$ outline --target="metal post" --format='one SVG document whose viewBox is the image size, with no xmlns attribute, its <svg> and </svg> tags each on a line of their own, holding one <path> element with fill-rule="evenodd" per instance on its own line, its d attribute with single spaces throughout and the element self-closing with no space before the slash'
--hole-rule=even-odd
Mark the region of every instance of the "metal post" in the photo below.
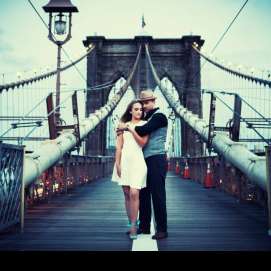
<svg viewBox="0 0 271 271">
<path fill-rule="evenodd" d="M 48 189 L 48 201 L 46 202 L 50 203 L 52 197 L 53 191 L 53 187 L 54 171 L 54 166 L 50 166 L 52 167 L 48 168 L 48 178 L 49 182 Z"/>
<path fill-rule="evenodd" d="M 63 161 L 64 171 L 64 177 L 63 177 L 65 181 L 64 182 L 65 186 L 64 190 L 65 188 L 65 194 L 67 194 L 68 190 L 68 173 L 69 161 L 68 161 L 70 157 L 68 153 L 66 153 L 63 158 L 64 162 Z"/>
<path fill-rule="evenodd" d="M 215 118 L 216 102 L 216 98 L 213 93 L 209 93 L 211 94 L 210 106 L 209 119 L 209 126 L 208 137 L 207 146 L 206 146 L 208 150 L 210 156 L 211 153 L 211 150 L 212 140 L 215 134 Z"/>
<path fill-rule="evenodd" d="M 24 200 L 25 202 L 24 191 L 24 184 L 23 179 L 22 177 L 21 190 L 21 203 L 20 207 L 21 211 L 20 222 L 21 228 L 20 226 L 21 230 L 21 233 L 25 232 L 24 231 L 24 216 L 25 204 Z"/>
<path fill-rule="evenodd" d="M 79 116 L 78 108 L 77 97 L 77 92 L 76 90 L 72 96 L 72 106 L 74 122 L 74 131 L 77 141 L 77 146 L 76 146 L 78 154 L 79 156 L 81 144 L 80 137 L 80 133 Z"/>
<path fill-rule="evenodd" d="M 55 118 L 55 112 L 52 111 L 54 110 L 53 103 L 53 96 L 51 92 L 47 97 L 46 99 L 47 109 L 48 119 L 49 133 L 50 139 L 54 139 L 57 138 L 57 134 Z"/>
<path fill-rule="evenodd" d="M 268 235 L 271 236 L 271 145 L 267 146 L 265 146 L 266 158 L 266 162 L 267 180 L 266 184 L 267 188 L 268 206 Z"/>
<path fill-rule="evenodd" d="M 61 54 L 61 49 L 62 47 L 60 43 L 57 43 L 58 48 L 57 61 L 57 72 L 56 89 L 56 113 L 55 111 L 56 123 L 58 125 L 60 125 L 60 108 L 58 107 L 60 103 L 60 78 Z"/>
<path fill-rule="evenodd" d="M 24 219 L 25 203 L 25 196 L 24 198 L 25 193 L 25 189 L 23 177 L 24 164 L 25 150 L 24 148 L 23 150 L 23 155 L 22 159 L 23 163 L 22 167 L 21 188 L 21 197 L 20 212 L 21 216 L 20 214 L 20 228 L 22 234 L 24 231 Z"/>
<path fill-rule="evenodd" d="M 239 141 L 240 129 L 241 110 L 242 108 L 242 101 L 239 95 L 237 94 L 235 94 L 234 105 L 233 123 L 232 131 L 230 134 L 231 139 L 234 141 Z"/>
</svg>

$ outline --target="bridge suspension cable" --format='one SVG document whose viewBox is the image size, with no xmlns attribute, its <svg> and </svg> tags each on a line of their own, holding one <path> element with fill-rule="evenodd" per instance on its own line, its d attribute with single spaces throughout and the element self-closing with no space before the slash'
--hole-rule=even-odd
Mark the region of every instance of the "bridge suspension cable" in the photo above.
<svg viewBox="0 0 271 271">
<path fill-rule="evenodd" d="M 39 127 L 42 126 L 42 123 L 47 120 L 49 116 L 56 112 L 56 110 L 66 103 L 68 99 L 70 99 L 71 98 L 73 94 L 72 94 L 68 96 L 57 106 L 44 117 L 39 119 L 35 121 L 35 123 L 39 124 L 35 126 L 21 139 L 21 143 L 29 138 L 32 133 Z M 79 91 L 88 91 L 100 89 L 105 88 L 107 88 L 114 85 L 115 84 L 108 84 L 118 80 L 114 80 L 106 83 L 105 84 L 97 85 L 91 88 L 79 90 L 76 90 L 76 92 Z M 20 118 L 18 122 L 17 121 L 16 126 L 20 125 L 22 121 L 26 119 L 26 117 L 30 115 L 39 105 L 47 99 L 47 96 L 40 101 L 39 100 L 38 104 L 33 107 L 27 114 Z M 10 128 L 1 135 L 0 134 L 0 138 L 7 134 L 10 130 L 14 129 L 13 124 Z M 75 90 L 71 90 L 69 91 L 62 91 L 65 92 L 75 92 Z M 48 94 L 53 93 L 55 92 L 51 92 Z"/>
<path fill-rule="evenodd" d="M 238 95 L 240 99 L 258 115 L 265 121 L 270 124 L 271 124 L 270 120 L 263 115 L 250 104 L 243 98 L 239 95 L 233 92 L 218 91 L 202 89 L 203 94 L 205 91 L 206 93 L 209 92 L 223 94 L 234 95 Z"/>
<path fill-rule="evenodd" d="M 70 151 L 75 147 L 77 143 L 76 136 L 71 132 L 67 131 L 59 136 L 53 140 L 48 140 L 43 142 L 38 150 L 32 153 L 25 156 L 25 164 L 23 178 L 24 184 L 28 185 L 38 177 L 44 171 L 54 164 L 60 159 L 62 158 L 64 154 Z M 140 45 L 138 52 L 135 62 L 126 82 L 106 104 L 98 110 L 90 114 L 88 118 L 84 119 L 79 125 L 80 133 L 80 141 L 84 138 L 103 120 L 113 111 L 118 104 L 128 88 L 134 76 L 136 69 L 138 65 L 141 53 L 141 47 Z"/>
<path fill-rule="evenodd" d="M 247 3 L 249 1 L 247 0 L 245 2 L 239 10 L 236 15 L 227 28 L 217 42 L 211 51 L 211 53 L 213 53 L 223 39 L 233 24 L 241 12 Z"/>
<path fill-rule="evenodd" d="M 32 109 L 31 107 L 31 110 L 27 112 L 24 116 L 20 117 L 17 124 L 20 124 L 23 120 L 27 119 L 32 112 L 43 103 L 46 99 L 46 97 L 42 98 Z M 0 136 L 0 138 L 6 135 L 9 131 L 13 129 L 12 125 L 10 128 L 3 132 Z"/>
<path fill-rule="evenodd" d="M 13 89 L 17 87 L 18 88 L 25 85 L 48 78 L 56 74 L 58 70 L 54 70 L 40 75 L 35 76 L 25 80 L 20 80 L 16 82 L 8 83 L 9 84 L 0 85 L 0 94 L 3 90 L 7 89 L 5 90 Z M 93 44 L 88 50 L 87 53 L 82 56 L 73 62 L 65 66 L 60 69 L 60 72 L 64 71 L 68 69 L 74 65 L 78 63 L 85 58 L 88 54 L 92 52 L 95 47 Z"/>
<path fill-rule="evenodd" d="M 196 43 L 192 45 L 192 48 L 203 58 L 207 61 L 215 66 L 220 69 L 234 75 L 248 80 L 252 82 L 258 83 L 268 87 L 271 88 L 271 81 L 269 80 L 267 80 L 257 77 L 246 74 L 239 71 L 234 70 L 221 64 L 216 61 L 213 60 L 209 57 L 208 57 L 199 50 L 197 49 L 197 45 Z"/>
<path fill-rule="evenodd" d="M 212 54 L 221 42 L 233 24 L 245 6 L 247 4 L 248 0 L 245 1 L 245 2 L 239 10 L 229 25 L 223 33 L 213 48 L 212 48 L 211 52 Z M 200 69 L 201 71 L 206 63 L 206 59 L 205 62 L 201 65 Z"/>
<path fill-rule="evenodd" d="M 222 155 L 230 162 L 248 176 L 251 181 L 256 183 L 264 190 L 266 190 L 266 183 L 267 179 L 266 170 L 266 161 L 265 157 L 260 157 L 249 151 L 245 145 L 238 142 L 234 142 L 227 136 L 223 134 L 217 133 L 213 138 L 211 144 L 215 151 Z M 145 44 L 146 55 L 153 75 L 157 84 L 161 90 L 162 93 L 169 104 L 174 110 L 192 129 L 196 131 L 201 138 L 207 143 L 208 137 L 209 126 L 204 119 L 200 119 L 198 115 L 194 114 L 183 106 L 180 101 L 175 99 L 172 95 L 167 89 L 163 87 L 154 67 L 151 58 L 148 44 Z"/>
<path fill-rule="evenodd" d="M 55 91 L 50 91 L 47 93 L 43 93 L 41 98 L 39 90 L 42 89 L 37 85 L 35 89 L 31 90 L 27 87 L 25 91 L 13 92 L 15 91 L 4 92 L 0 98 L 0 140 L 5 141 L 17 141 L 17 144 L 21 145 L 25 145 L 28 150 L 37 148 L 39 146 L 35 141 L 30 144 L 24 143 L 27 141 L 37 140 L 38 141 L 44 140 L 49 138 L 49 127 L 47 121 L 50 115 L 46 106 L 46 102 L 45 102 L 50 94 L 55 94 Z M 60 108 L 60 106 L 64 109 L 69 107 L 67 101 L 72 95 L 69 94 L 76 92 L 79 99 L 78 95 L 80 92 L 81 99 L 88 91 L 97 90 L 101 90 L 113 86 L 117 80 L 116 78 L 102 84 L 92 86 L 91 88 L 85 88 L 79 89 L 73 88 L 72 90 L 62 91 L 66 97 L 59 107 L 58 105 L 55 109 Z M 66 109 L 66 118 L 73 122 L 74 117 L 69 116 L 69 113 Z M 67 123 L 63 120 L 62 118 L 63 123 Z"/>
<path fill-rule="evenodd" d="M 114 86 L 116 82 L 119 79 L 116 79 L 112 81 L 109 81 L 105 83 L 98 85 L 86 88 L 84 88 L 76 90 L 77 91 L 81 91 L 86 92 L 94 90 L 105 89 L 109 87 Z M 74 92 L 74 88 L 70 90 L 66 90 L 60 92 L 62 93 L 69 92 Z"/>
<path fill-rule="evenodd" d="M 265 138 L 256 127 L 253 126 L 251 122 L 247 121 L 247 119 L 243 117 L 238 113 L 233 110 L 226 102 L 217 95 L 215 93 L 216 91 L 207 90 L 203 90 L 204 93 L 211 93 L 223 104 L 231 111 L 233 112 L 233 114 L 238 116 L 242 122 L 246 123 L 249 128 L 253 129 L 256 134 L 265 142 L 268 144 L 271 144 L 270 140 Z M 271 124 L 270 120 L 266 118 L 259 112 L 248 103 L 248 102 L 238 95 L 239 99 L 247 105 L 252 111 L 261 117 L 261 121 L 270 126 Z M 226 93 L 219 92 L 217 93 L 233 95 L 237 95 L 238 94 L 232 93 Z"/>
</svg>

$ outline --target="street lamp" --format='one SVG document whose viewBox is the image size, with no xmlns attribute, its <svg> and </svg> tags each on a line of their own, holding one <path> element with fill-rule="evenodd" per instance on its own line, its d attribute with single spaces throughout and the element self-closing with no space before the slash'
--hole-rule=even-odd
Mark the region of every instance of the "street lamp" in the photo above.
<svg viewBox="0 0 271 271">
<path fill-rule="evenodd" d="M 55 105 L 56 109 L 55 115 L 56 119 L 55 120 L 56 124 L 60 124 L 60 110 L 59 106 L 60 102 L 60 79 L 61 51 L 62 45 L 66 43 L 67 41 L 71 39 L 72 14 L 72 12 L 78 12 L 77 7 L 72 4 L 70 0 L 50 0 L 48 4 L 43 7 L 44 11 L 49 14 L 49 33 L 48 38 L 54 43 L 58 46 L 57 63 L 57 69 L 56 92 L 56 101 Z M 62 39 L 60 38 L 66 34 L 68 35 Z M 52 21 L 54 24 L 54 29 L 52 29 Z M 68 33 L 66 33 L 67 25 L 68 23 Z M 68 14 L 68 19 L 66 18 Z"/>
</svg>

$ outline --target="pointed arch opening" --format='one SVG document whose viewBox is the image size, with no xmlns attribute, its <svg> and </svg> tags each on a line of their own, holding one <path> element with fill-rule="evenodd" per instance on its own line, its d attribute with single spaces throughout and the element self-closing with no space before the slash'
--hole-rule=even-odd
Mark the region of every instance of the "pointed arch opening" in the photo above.
<svg viewBox="0 0 271 271">
<path fill-rule="evenodd" d="M 126 109 L 128 103 L 134 99 L 135 99 L 135 93 L 133 89 L 129 86 L 126 92 L 115 109 L 113 111 L 106 121 L 106 151 L 107 155 L 114 155 L 115 151 L 116 141 L 116 129 L 119 122 L 119 120 Z M 111 89 L 108 96 L 108 100 L 110 100 L 121 87 L 126 83 L 126 79 L 122 76 L 115 84 Z"/>
<path fill-rule="evenodd" d="M 154 93 L 157 98 L 156 103 L 157 105 L 161 110 L 167 116 L 168 120 L 168 128 L 166 144 L 166 148 L 168 157 L 180 157 L 182 152 L 181 148 L 182 144 L 181 139 L 181 121 L 179 117 L 175 115 L 173 110 L 168 103 L 164 97 L 159 87 L 158 86 L 154 89 Z M 167 77 L 163 77 L 161 81 L 162 86 L 169 90 L 172 94 L 174 98 L 174 99 L 179 100 L 179 95 L 173 82 Z"/>
</svg>

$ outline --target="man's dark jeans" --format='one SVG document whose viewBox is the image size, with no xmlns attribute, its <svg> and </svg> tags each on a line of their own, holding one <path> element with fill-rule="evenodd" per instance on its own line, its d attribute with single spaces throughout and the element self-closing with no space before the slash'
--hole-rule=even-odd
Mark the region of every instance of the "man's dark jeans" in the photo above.
<svg viewBox="0 0 271 271">
<path fill-rule="evenodd" d="M 151 197 L 152 199 L 153 205 L 157 232 L 167 232 L 167 219 L 166 200 L 165 181 L 167 170 L 167 164 L 166 155 L 155 155 L 149 157 L 145 159 L 147 166 L 148 171 L 147 174 L 147 187 L 140 190 L 140 204 L 139 217 L 140 223 L 139 228 L 145 231 L 150 230 L 151 216 Z"/>
</svg>

